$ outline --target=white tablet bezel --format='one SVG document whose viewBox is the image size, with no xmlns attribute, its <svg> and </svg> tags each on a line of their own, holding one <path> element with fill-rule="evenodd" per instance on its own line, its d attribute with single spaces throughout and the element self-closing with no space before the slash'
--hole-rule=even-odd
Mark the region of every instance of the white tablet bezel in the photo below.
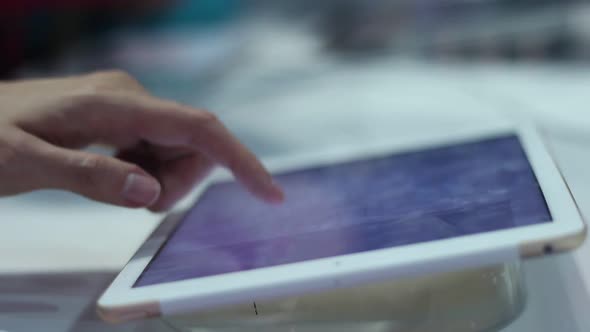
<svg viewBox="0 0 590 332">
<path fill-rule="evenodd" d="M 568 188 L 542 140 L 532 126 L 518 127 L 502 126 L 484 130 L 458 129 L 453 132 L 423 133 L 406 141 L 380 142 L 370 145 L 349 146 L 304 155 L 300 154 L 267 162 L 268 167 L 276 172 L 286 171 L 399 152 L 493 137 L 505 134 L 518 134 L 545 196 L 554 221 L 541 224 L 385 249 L 319 259 L 252 270 L 133 288 L 134 283 L 165 241 L 182 215 L 178 213 L 170 215 L 148 239 L 129 262 L 98 301 L 99 311 L 104 318 L 111 321 L 119 321 L 157 315 L 166 315 L 206 309 L 217 306 L 342 287 L 403 276 L 502 262 L 507 260 L 571 249 L 579 245 L 585 237 L 585 225 Z M 202 183 L 184 203 L 183 208 L 189 207 L 210 184 L 227 178 L 228 174 L 220 174 Z"/>
</svg>

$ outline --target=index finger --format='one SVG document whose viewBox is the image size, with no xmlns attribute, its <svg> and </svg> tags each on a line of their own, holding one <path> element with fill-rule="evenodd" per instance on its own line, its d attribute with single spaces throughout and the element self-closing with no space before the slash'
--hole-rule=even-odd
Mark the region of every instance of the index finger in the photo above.
<svg viewBox="0 0 590 332">
<path fill-rule="evenodd" d="M 139 112 L 139 130 L 142 138 L 153 143 L 171 146 L 183 146 L 200 151 L 212 159 L 230 170 L 239 182 L 243 184 L 250 192 L 263 199 L 272 202 L 280 202 L 285 198 L 282 190 L 274 183 L 271 175 L 253 153 L 248 149 L 211 113 L 168 102 L 158 102 L 155 106 L 153 103 L 147 112 Z"/>
</svg>

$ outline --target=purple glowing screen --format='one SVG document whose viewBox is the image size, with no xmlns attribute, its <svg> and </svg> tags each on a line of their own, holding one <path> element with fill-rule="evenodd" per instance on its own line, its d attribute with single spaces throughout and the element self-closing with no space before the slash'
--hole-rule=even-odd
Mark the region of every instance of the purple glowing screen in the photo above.
<svg viewBox="0 0 590 332">
<path fill-rule="evenodd" d="M 350 254 L 549 222 L 552 218 L 536 178 L 517 136 L 511 135 L 477 141 L 402 153 L 376 158 L 318 167 L 275 175 L 276 180 L 286 192 L 286 200 L 283 205 L 273 206 L 259 201 L 234 182 L 218 183 L 209 187 L 176 228 L 133 286 L 138 287 L 268 267 L 334 256 Z"/>
</svg>

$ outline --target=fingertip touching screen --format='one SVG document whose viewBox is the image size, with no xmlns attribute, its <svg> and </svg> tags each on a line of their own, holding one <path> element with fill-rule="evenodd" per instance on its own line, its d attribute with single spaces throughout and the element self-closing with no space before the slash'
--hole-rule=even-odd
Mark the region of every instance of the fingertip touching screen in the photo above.
<svg viewBox="0 0 590 332">
<path fill-rule="evenodd" d="M 305 169 L 276 175 L 276 180 L 285 190 L 287 198 L 283 205 L 274 206 L 258 201 L 234 182 L 218 183 L 208 187 L 177 227 L 137 280 L 134 287 L 138 287 L 280 265 L 316 259 L 407 245 L 548 222 L 552 219 L 543 194 L 518 137 L 514 134 L 482 140 L 393 154 L 379 157 Z"/>
</svg>

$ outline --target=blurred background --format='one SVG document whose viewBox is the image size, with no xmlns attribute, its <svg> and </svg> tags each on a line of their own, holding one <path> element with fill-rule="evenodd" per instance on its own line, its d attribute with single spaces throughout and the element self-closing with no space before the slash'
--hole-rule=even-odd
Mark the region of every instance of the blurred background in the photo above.
<svg viewBox="0 0 590 332">
<path fill-rule="evenodd" d="M 5 78 L 121 67 L 141 76 L 166 75 L 178 71 L 195 80 L 211 80 L 210 76 L 191 71 L 202 65 L 209 75 L 219 76 L 233 68 L 229 65 L 241 66 L 260 47 L 272 53 L 273 48 L 289 45 L 301 53 L 291 54 L 291 58 L 302 55 L 351 60 L 360 62 L 374 60 L 378 57 L 411 57 L 426 61 L 464 62 L 469 63 L 484 61 L 574 63 L 590 61 L 590 3 L 583 0 L 351 0 L 298 1 L 278 0 L 183 0 L 115 1 L 26 0 L 22 1 L 2 1 L 0 39 L 3 51 L 0 60 L 0 71 Z M 278 54 L 274 61 L 278 63 L 294 59 L 284 59 L 285 54 Z M 260 36 L 271 40 L 260 41 Z"/>
<path fill-rule="evenodd" d="M 282 23 L 273 30 L 289 28 L 308 32 L 324 56 L 365 58 L 377 56 L 410 56 L 432 61 L 499 61 L 522 62 L 538 61 L 561 62 L 584 62 L 590 60 L 590 4 L 583 0 L 407 0 L 326 0 L 322 1 L 252 0 L 135 0 L 115 1 L 25 0 L 2 2 L 0 33 L 3 52 L 1 59 L 2 76 L 7 77 L 23 75 L 23 67 L 33 66 L 40 70 L 69 65 L 68 70 L 80 70 L 114 66 L 131 66 L 129 57 L 135 54 L 151 53 L 140 65 L 156 64 L 166 55 L 187 55 L 198 47 L 205 48 L 211 41 L 203 38 L 220 39 L 215 46 L 222 42 L 234 46 L 224 51 L 238 53 L 253 47 L 246 42 L 257 34 L 252 25 Z M 73 51 L 84 52 L 86 62 L 68 63 L 63 57 Z M 280 32 L 276 31 L 276 39 L 289 39 Z M 187 63 L 178 63 L 175 67 L 181 67 Z"/>
<path fill-rule="evenodd" d="M 410 84 L 416 77 L 432 75 L 430 85 L 457 83 L 471 95 L 486 99 L 506 109 L 506 105 L 527 104 L 537 109 L 538 117 L 554 123 L 555 119 L 546 108 L 567 106 L 568 111 L 558 121 L 577 128 L 582 120 L 585 129 L 590 121 L 563 101 L 579 105 L 581 82 L 586 83 L 586 73 L 590 59 L 590 1 L 580 0 L 297 0 L 177 0 L 121 1 L 26 0 L 22 1 L 3 1 L 0 10 L 0 77 L 7 79 L 69 75 L 103 69 L 118 68 L 128 71 L 156 95 L 177 100 L 222 114 L 237 112 L 253 101 L 314 85 L 314 91 L 340 89 L 357 74 L 375 74 L 362 89 L 372 91 L 383 90 L 382 95 L 396 93 L 395 86 Z M 565 94 L 558 105 L 536 98 L 548 94 Z M 427 92 L 420 81 L 411 92 L 417 94 Z"/>
</svg>

